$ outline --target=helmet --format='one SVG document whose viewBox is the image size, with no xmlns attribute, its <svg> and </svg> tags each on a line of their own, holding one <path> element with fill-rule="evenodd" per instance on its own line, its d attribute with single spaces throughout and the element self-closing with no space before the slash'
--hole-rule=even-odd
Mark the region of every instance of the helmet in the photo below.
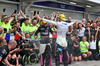
<svg viewBox="0 0 100 66">
<path fill-rule="evenodd" d="M 46 23 L 48 22 L 42 21 L 42 23 Z"/>
<path fill-rule="evenodd" d="M 61 20 L 65 21 L 65 15 L 64 14 L 60 14 L 59 17 Z"/>
</svg>

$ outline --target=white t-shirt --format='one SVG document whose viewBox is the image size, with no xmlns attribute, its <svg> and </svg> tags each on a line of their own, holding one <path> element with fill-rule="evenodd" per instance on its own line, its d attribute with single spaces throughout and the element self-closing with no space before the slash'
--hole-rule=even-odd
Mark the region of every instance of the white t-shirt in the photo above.
<svg viewBox="0 0 100 66">
<path fill-rule="evenodd" d="M 78 32 L 78 36 L 80 37 L 83 37 L 84 36 L 85 28 L 83 26 L 81 31 L 79 28 Z"/>
<path fill-rule="evenodd" d="M 94 42 L 94 40 L 90 42 L 90 49 L 96 49 L 96 39 Z"/>
</svg>

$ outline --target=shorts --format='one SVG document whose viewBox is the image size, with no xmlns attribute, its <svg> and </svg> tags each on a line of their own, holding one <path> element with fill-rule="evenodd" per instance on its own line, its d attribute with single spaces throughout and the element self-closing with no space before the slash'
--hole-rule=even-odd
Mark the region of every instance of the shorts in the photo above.
<svg viewBox="0 0 100 66">
<path fill-rule="evenodd" d="M 87 54 L 87 52 L 83 52 L 86 54 Z M 82 55 L 84 53 L 81 53 L 81 57 Z"/>
<path fill-rule="evenodd" d="M 81 56 L 81 53 L 73 53 L 74 58 L 75 57 L 77 57 Z"/>
<path fill-rule="evenodd" d="M 81 54 L 80 49 L 77 48 L 73 50 L 73 56 L 76 57 L 81 56 Z"/>
</svg>

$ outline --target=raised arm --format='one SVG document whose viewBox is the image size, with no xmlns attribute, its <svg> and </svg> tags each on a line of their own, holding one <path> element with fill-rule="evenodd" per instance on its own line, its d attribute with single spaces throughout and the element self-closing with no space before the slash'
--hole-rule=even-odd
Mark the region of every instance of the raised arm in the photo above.
<svg viewBox="0 0 100 66">
<path fill-rule="evenodd" d="M 43 11 L 45 10 L 41 10 L 39 13 L 39 16 Z"/>
<path fill-rule="evenodd" d="M 39 17 L 38 13 L 36 16 L 39 20 L 43 20 L 44 21 L 52 24 L 57 26 L 58 24 L 58 22 L 56 22 L 46 19 L 42 19 L 44 18 Z"/>
<path fill-rule="evenodd" d="M 33 12 L 32 10 L 31 13 L 31 21 L 34 19 Z"/>
<path fill-rule="evenodd" d="M 4 63 L 8 66 L 13 66 L 9 63 L 8 59 L 10 54 L 4 59 Z"/>
<path fill-rule="evenodd" d="M 73 22 L 69 23 L 67 23 L 69 27 L 70 26 L 73 25 L 76 21 L 75 19 Z"/>
<path fill-rule="evenodd" d="M 89 39 L 90 41 L 90 35 L 91 37 L 90 31 L 90 30 L 91 29 L 87 28 L 88 29 Z"/>
<path fill-rule="evenodd" d="M 3 15 L 6 10 L 5 7 L 0 15 L 0 20 L 1 20 Z"/>
<path fill-rule="evenodd" d="M 25 19 L 26 17 L 26 16 L 21 10 L 20 12 Z"/>
<path fill-rule="evenodd" d="M 99 29 L 98 27 L 97 29 L 95 37 L 95 40 L 97 40 L 97 37 Z"/>
</svg>

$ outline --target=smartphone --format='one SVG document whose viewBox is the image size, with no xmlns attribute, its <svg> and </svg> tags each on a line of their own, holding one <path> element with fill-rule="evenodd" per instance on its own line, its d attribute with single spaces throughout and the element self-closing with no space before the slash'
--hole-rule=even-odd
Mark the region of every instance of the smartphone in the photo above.
<svg viewBox="0 0 100 66">
<path fill-rule="evenodd" d="M 34 17 L 36 15 L 36 11 L 34 11 Z"/>
<path fill-rule="evenodd" d="M 14 13 L 18 12 L 16 11 L 18 10 L 14 10 Z"/>
<path fill-rule="evenodd" d="M 37 14 L 39 14 L 39 11 L 37 11 Z"/>
</svg>

